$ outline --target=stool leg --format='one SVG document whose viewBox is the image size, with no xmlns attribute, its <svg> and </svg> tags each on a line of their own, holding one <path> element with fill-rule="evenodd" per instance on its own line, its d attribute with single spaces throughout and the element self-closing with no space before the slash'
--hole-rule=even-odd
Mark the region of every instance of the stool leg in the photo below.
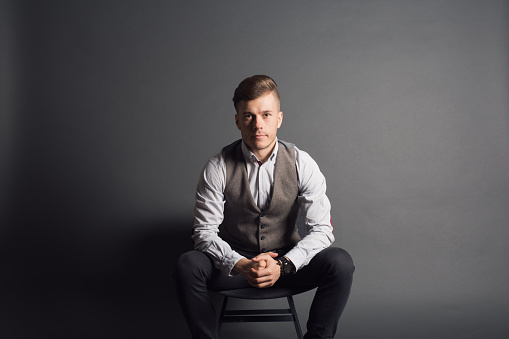
<svg viewBox="0 0 509 339">
<path fill-rule="evenodd" d="M 303 339 L 303 335 L 296 310 L 292 296 L 289 296 L 287 297 L 290 308 L 292 314 L 294 319 L 294 323 L 298 338 L 299 339 Z"/>
<path fill-rule="evenodd" d="M 224 314 L 225 313 L 228 300 L 228 298 L 229 297 L 225 296 L 223 302 L 219 318 L 218 323 L 218 338 L 220 337 L 222 326 Z"/>
</svg>

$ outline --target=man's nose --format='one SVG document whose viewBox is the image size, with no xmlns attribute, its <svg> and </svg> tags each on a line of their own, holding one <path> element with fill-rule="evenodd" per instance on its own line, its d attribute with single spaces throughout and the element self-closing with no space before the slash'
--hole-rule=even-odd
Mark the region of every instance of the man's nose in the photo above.
<svg viewBox="0 0 509 339">
<path fill-rule="evenodd" d="M 262 129 L 263 127 L 263 122 L 261 118 L 259 117 L 255 117 L 254 120 L 254 125 L 256 128 L 257 129 Z"/>
</svg>

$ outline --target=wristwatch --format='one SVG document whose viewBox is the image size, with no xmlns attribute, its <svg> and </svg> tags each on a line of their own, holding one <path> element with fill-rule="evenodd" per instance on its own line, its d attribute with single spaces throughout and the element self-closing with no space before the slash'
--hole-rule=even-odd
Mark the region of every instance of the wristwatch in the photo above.
<svg viewBox="0 0 509 339">
<path fill-rule="evenodd" d="M 296 273 L 296 269 L 292 262 L 287 258 L 283 256 L 283 257 L 277 259 L 277 264 L 280 265 L 281 269 L 281 276 L 290 275 Z"/>
</svg>

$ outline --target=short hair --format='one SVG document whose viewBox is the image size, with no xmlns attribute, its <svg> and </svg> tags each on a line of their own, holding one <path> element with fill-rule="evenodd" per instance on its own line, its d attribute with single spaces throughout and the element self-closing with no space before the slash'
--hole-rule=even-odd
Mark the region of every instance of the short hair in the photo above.
<svg viewBox="0 0 509 339">
<path fill-rule="evenodd" d="M 262 96 L 268 92 L 272 92 L 276 99 L 278 104 L 278 110 L 280 103 L 280 97 L 277 89 L 277 85 L 274 80 L 270 77 L 266 75 L 254 75 L 247 78 L 242 81 L 235 90 L 234 95 L 232 99 L 237 112 L 238 114 L 237 107 L 239 102 L 244 101 L 248 101 L 256 99 Z"/>
</svg>

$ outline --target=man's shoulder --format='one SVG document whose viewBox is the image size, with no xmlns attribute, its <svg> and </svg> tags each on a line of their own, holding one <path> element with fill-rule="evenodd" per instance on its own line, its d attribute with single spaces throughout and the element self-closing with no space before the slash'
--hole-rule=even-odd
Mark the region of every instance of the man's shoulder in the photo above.
<svg viewBox="0 0 509 339">
<path fill-rule="evenodd" d="M 235 148 L 240 146 L 242 141 L 242 139 L 239 139 L 233 142 L 228 145 L 224 146 L 221 151 L 224 152 L 227 150 L 231 150 Z"/>
<path fill-rule="evenodd" d="M 296 149 L 297 147 L 293 143 L 285 141 L 278 139 L 278 143 L 284 147 L 288 149 Z"/>
<path fill-rule="evenodd" d="M 208 169 L 217 169 L 223 166 L 224 166 L 223 150 L 222 152 L 222 150 L 220 151 L 208 159 L 205 165 L 205 168 Z"/>
<path fill-rule="evenodd" d="M 242 151 L 242 139 L 239 139 L 226 146 L 222 148 L 221 152 L 221 158 L 225 166 L 230 166 L 233 164 L 244 162 L 244 157 Z"/>
<path fill-rule="evenodd" d="M 305 151 L 304 151 L 296 146 L 294 143 L 278 139 L 278 142 L 282 145 L 287 149 L 292 150 L 294 151 L 297 159 L 302 159 L 305 161 L 312 160 L 311 156 Z"/>
</svg>

